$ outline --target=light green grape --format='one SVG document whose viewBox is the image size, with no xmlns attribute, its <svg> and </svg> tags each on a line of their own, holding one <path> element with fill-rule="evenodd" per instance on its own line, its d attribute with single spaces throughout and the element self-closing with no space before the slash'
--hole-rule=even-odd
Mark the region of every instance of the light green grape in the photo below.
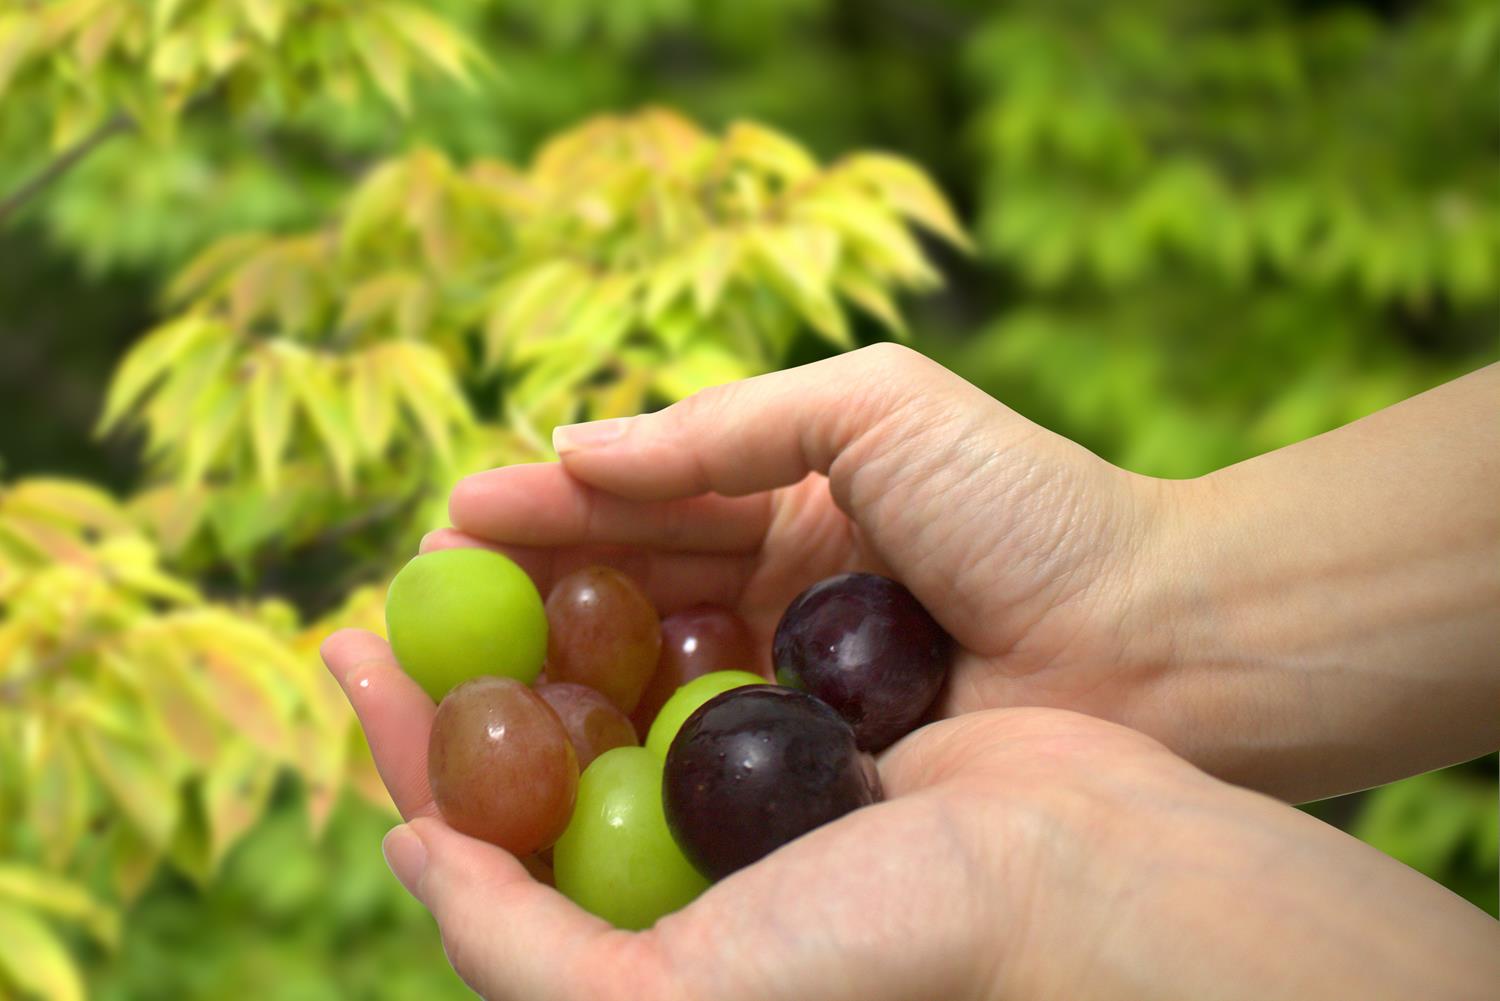
<svg viewBox="0 0 1500 1001">
<path fill-rule="evenodd" d="M 400 666 L 437 701 L 458 684 L 480 675 L 506 676 L 531 685 L 541 668 L 547 650 L 547 623 L 540 594 L 526 573 L 510 559 L 496 552 L 475 548 L 455 548 L 434 551 L 414 558 L 396 575 L 387 594 L 386 615 L 388 638 Z"/>
<path fill-rule="evenodd" d="M 660 761 L 664 761 L 672 741 L 688 717 L 700 706 L 715 696 L 730 690 L 748 685 L 763 685 L 767 683 L 765 678 L 747 671 L 729 670 L 705 674 L 681 686 L 665 703 L 650 727 L 645 744 Z"/>
<path fill-rule="evenodd" d="M 557 889 L 580 906 L 621 928 L 636 930 L 650 927 L 661 917 L 688 904 L 709 885 L 680 852 L 667 827 L 662 804 L 662 760 L 643 747 L 615 747 L 593 761 L 580 777 L 574 813 L 568 826 L 554 847 L 554 874 Z"/>
</svg>

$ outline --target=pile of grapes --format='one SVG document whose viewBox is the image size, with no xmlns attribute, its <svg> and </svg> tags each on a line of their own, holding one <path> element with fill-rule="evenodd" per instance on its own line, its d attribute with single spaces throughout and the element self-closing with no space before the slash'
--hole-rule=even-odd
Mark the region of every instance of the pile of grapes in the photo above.
<svg viewBox="0 0 1500 1001">
<path fill-rule="evenodd" d="M 641 589 L 618 570 L 587 567 L 558 580 L 544 603 L 529 577 L 503 554 L 465 547 L 423 554 L 406 565 L 391 584 L 386 611 L 389 640 L 401 667 L 439 702 L 427 754 L 434 801 L 450 826 L 528 859 L 537 872 L 549 863 L 556 887 L 581 906 L 623 928 L 643 928 L 688 903 L 708 885 L 826 822 L 881 798 L 871 755 L 915 728 L 937 696 L 951 659 L 952 641 L 904 586 L 874 574 L 845 574 L 816 584 L 790 604 L 775 633 L 773 659 L 779 686 L 754 671 L 753 641 L 745 624 L 727 609 L 704 605 L 661 618 Z"/>
</svg>

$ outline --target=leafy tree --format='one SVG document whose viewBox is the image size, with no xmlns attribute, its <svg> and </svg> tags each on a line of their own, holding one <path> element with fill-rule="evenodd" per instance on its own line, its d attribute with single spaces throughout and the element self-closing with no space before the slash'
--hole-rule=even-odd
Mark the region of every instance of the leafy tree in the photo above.
<svg viewBox="0 0 1500 1001">
<path fill-rule="evenodd" d="M 1028 414 L 1141 472 L 1190 476 L 1335 426 L 1493 358 L 1500 305 L 1500 199 L 1493 185 L 1500 13 L 1482 0 L 1095 5 L 1069 2 L 585 0 L 402 3 L 335 0 L 0 0 L 0 420 L 16 475 L 0 491 L 0 996 L 76 997 L 221 997 L 252 984 L 293 997 L 461 995 L 420 912 L 393 886 L 371 846 L 390 808 L 349 713 L 315 661 L 316 640 L 333 624 L 380 626 L 381 584 L 443 513 L 445 490 L 463 471 L 545 457 L 554 423 L 655 407 L 694 389 L 885 336 L 904 336 Z M 1493 765 L 1483 764 L 1404 782 L 1326 813 L 1494 909 Z M 930 167 L 973 223 L 976 255 L 937 187 L 911 161 Z M 952 278 L 946 293 L 898 306 L 903 292 L 935 292 L 940 268 Z M 125 489 L 42 474 L 64 466 Z"/>
<path fill-rule="evenodd" d="M 204 885 L 264 812 L 279 775 L 297 773 L 314 833 L 322 830 L 345 782 L 384 803 L 349 714 L 315 662 L 314 643 L 331 623 L 378 618 L 379 587 L 351 588 L 390 576 L 424 530 L 442 522 L 445 491 L 465 471 L 549 455 L 549 429 L 571 419 L 629 413 L 777 365 L 804 327 L 838 348 L 853 345 L 849 309 L 904 334 L 894 293 L 939 284 L 911 223 L 962 247 L 967 240 L 942 196 L 919 169 L 890 154 L 850 154 L 826 166 L 780 132 L 743 120 L 716 136 L 670 110 L 594 118 L 549 140 L 525 169 L 488 156 L 461 163 L 425 144 L 373 166 L 335 212 L 304 231 L 230 233 L 203 249 L 162 290 L 166 316 L 121 358 L 103 402 L 100 432 L 140 428 L 144 477 L 124 505 L 78 481 L 23 478 L 0 492 L 0 649 L 7 667 L 0 737 L 17 824 L 4 851 L 25 863 L 16 880 L 82 879 L 102 899 L 131 900 L 161 863 Z M 193 95 L 219 89 L 230 112 L 309 88 L 359 100 L 353 74 L 402 112 L 412 106 L 406 70 L 424 62 L 465 81 L 474 47 L 436 16 L 409 5 L 158 4 L 152 9 L 72 2 L 13 10 L 3 21 L 14 100 L 46 99 L 55 113 L 53 144 L 100 142 L 123 113 L 148 143 L 169 144 Z M 54 999 L 79 995 L 78 977 L 53 932 L 17 903 L 0 961 L 15 987 Z M 330 587 L 257 600 L 311 543 L 333 541 L 343 570 Z M 80 919 L 99 906 L 69 885 Z M 53 957 L 40 973 L 17 950 Z"/>
</svg>

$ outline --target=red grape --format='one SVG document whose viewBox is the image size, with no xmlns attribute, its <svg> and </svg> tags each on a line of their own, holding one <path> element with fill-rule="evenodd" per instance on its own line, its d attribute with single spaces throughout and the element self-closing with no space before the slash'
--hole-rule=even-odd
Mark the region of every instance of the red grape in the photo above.
<svg viewBox="0 0 1500 1001">
<path fill-rule="evenodd" d="M 755 662 L 754 645 L 748 626 L 733 611 L 714 605 L 702 604 L 665 617 L 661 623 L 661 651 L 655 670 L 631 717 L 638 735 L 643 740 L 661 707 L 679 687 L 696 678 L 709 673 L 728 670 L 748 670 L 769 677 L 769 673 Z"/>
<path fill-rule="evenodd" d="M 582 685 L 558 682 L 537 686 L 535 690 L 557 713 L 573 745 L 581 772 L 600 754 L 615 747 L 638 745 L 638 740 L 630 720 L 599 692 Z"/>
<path fill-rule="evenodd" d="M 659 617 L 646 595 L 627 576 L 609 567 L 591 566 L 567 575 L 555 584 L 545 603 L 549 629 L 546 671 L 551 681 L 581 684 L 599 691 L 625 714 L 635 709 L 656 665 L 661 642 Z"/>
<path fill-rule="evenodd" d="M 954 650 L 951 638 L 907 589 L 895 581 L 870 573 L 851 573 L 829 578 L 810 587 L 795 599 L 783 615 L 774 637 L 773 658 L 779 680 L 789 687 L 806 690 L 828 704 L 852 725 L 862 750 L 878 752 L 913 729 L 939 694 Z"/>
<path fill-rule="evenodd" d="M 557 714 L 537 693 L 513 678 L 477 677 L 456 687 L 441 701 L 433 722 L 428 749 L 428 776 L 434 800 L 446 822 L 457 831 L 491 842 L 520 857 L 550 846 L 568 825 L 580 776 L 575 751 Z"/>
<path fill-rule="evenodd" d="M 663 805 L 669 829 L 686 857 L 709 879 L 718 879 L 755 861 L 806 832 L 881 798 L 878 779 L 867 755 L 858 751 L 852 728 L 829 707 L 810 695 L 774 685 L 738 687 L 708 700 L 686 720 L 667 753 L 663 782 Z"/>
</svg>

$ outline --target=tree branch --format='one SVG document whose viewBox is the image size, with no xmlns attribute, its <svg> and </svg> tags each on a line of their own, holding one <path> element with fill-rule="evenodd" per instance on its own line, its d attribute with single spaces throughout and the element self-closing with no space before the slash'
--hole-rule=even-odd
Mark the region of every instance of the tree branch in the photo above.
<svg viewBox="0 0 1500 1001">
<path fill-rule="evenodd" d="M 36 175 L 0 202 L 0 226 L 4 225 L 10 217 L 46 187 L 72 169 L 77 163 L 110 137 L 134 129 L 134 122 L 126 112 L 120 111 L 99 125 L 96 129 L 59 155 Z"/>
</svg>

